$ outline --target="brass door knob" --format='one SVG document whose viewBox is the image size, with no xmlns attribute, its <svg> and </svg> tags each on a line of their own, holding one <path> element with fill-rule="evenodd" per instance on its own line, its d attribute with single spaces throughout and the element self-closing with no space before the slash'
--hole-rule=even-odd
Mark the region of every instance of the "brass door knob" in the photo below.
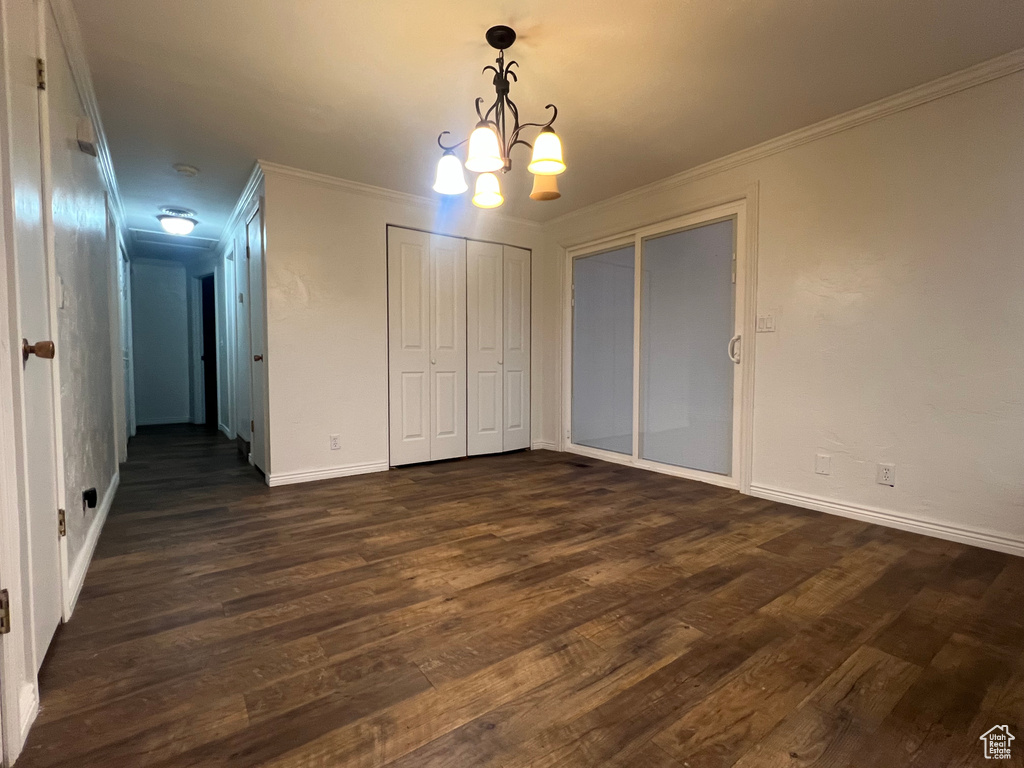
<svg viewBox="0 0 1024 768">
<path fill-rule="evenodd" d="M 263 356 L 264 355 L 260 354 L 258 355 L 254 355 L 253 358 L 254 361 L 257 362 L 263 361 Z"/>
<path fill-rule="evenodd" d="M 55 358 L 55 346 L 53 341 L 46 340 L 37 342 L 34 344 L 29 344 L 27 339 L 23 339 L 22 353 L 23 357 L 23 362 L 27 362 L 29 356 L 33 354 L 40 358 L 51 359 Z"/>
</svg>

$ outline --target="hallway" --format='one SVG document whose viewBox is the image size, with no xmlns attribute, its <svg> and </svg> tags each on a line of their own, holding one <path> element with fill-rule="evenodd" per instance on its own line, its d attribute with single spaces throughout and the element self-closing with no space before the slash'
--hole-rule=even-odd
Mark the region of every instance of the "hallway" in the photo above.
<svg viewBox="0 0 1024 768">
<path fill-rule="evenodd" d="M 72 623 L 61 629 L 43 668 L 41 713 L 18 765 L 43 766 L 422 766 L 786 765 L 826 753 L 834 766 L 911 764 L 935 766 L 977 757 L 976 730 L 1019 717 L 1024 677 L 1024 563 L 1021 559 L 751 498 L 721 488 L 545 450 L 444 463 L 270 490 L 224 436 L 185 426 L 140 429 Z"/>
</svg>

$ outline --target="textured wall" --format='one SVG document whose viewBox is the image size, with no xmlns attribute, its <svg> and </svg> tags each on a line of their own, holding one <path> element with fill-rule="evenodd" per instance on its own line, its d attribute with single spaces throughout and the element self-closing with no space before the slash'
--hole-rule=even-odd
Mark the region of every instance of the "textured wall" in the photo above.
<svg viewBox="0 0 1024 768">
<path fill-rule="evenodd" d="M 117 249 L 108 237 L 105 194 L 95 158 L 80 151 L 76 142 L 77 120 L 84 114 L 52 16 L 47 12 L 48 90 L 55 254 L 57 271 L 63 285 L 63 305 L 58 310 L 58 357 L 60 364 L 68 552 L 72 575 L 99 508 L 83 510 L 82 491 L 95 487 L 101 500 L 117 471 L 115 429 L 112 348 L 112 317 L 116 317 L 116 308 L 110 305 Z"/>
</svg>

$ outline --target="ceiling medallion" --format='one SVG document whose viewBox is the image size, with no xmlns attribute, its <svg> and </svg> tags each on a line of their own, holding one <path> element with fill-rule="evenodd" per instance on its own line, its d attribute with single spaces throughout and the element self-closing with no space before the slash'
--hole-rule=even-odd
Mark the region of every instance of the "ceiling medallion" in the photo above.
<svg viewBox="0 0 1024 768">
<path fill-rule="evenodd" d="M 510 152 L 519 143 L 533 150 L 531 161 L 526 169 L 534 175 L 534 185 L 530 197 L 536 200 L 553 200 L 560 197 L 556 176 L 565 170 L 560 139 L 552 127 L 557 115 L 557 108 L 551 103 L 545 107 L 553 112 L 547 123 L 520 123 L 518 108 L 509 96 L 510 81 L 517 82 L 517 75 L 511 68 L 519 66 L 516 61 L 504 62 L 504 50 L 509 49 L 516 39 L 516 32 L 508 26 L 494 26 L 486 32 L 487 42 L 499 52 L 495 65 L 486 66 L 482 72 L 492 72 L 496 99 L 486 112 L 481 111 L 482 97 L 476 100 L 477 123 L 469 138 L 452 145 L 446 145 L 443 138 L 451 132 L 443 131 L 436 142 L 444 152 L 438 164 L 434 190 L 447 195 L 461 194 L 468 190 L 462 164 L 454 151 L 468 142 L 465 168 L 478 174 L 472 202 L 480 208 L 496 208 L 504 202 L 496 171 L 508 172 L 511 168 Z M 533 145 L 519 137 L 524 128 L 540 128 Z"/>
</svg>

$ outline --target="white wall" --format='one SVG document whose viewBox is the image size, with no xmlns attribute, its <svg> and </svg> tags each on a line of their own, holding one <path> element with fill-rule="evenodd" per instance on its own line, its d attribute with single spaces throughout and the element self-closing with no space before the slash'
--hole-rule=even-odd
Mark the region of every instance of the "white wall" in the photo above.
<svg viewBox="0 0 1024 768">
<path fill-rule="evenodd" d="M 386 225 L 391 224 L 533 248 L 540 246 L 539 227 L 475 209 L 461 198 L 453 210 L 443 211 L 424 200 L 262 163 L 265 176 L 267 249 L 268 364 L 269 386 L 271 482 L 286 481 L 307 472 L 347 472 L 385 468 L 388 460 Z M 342 449 L 330 451 L 329 434 L 342 435 Z"/>
<path fill-rule="evenodd" d="M 132 264 L 132 313 L 136 420 L 139 425 L 181 423 L 190 421 L 190 396 L 187 285 L 186 267 L 179 262 L 155 260 L 134 260 Z"/>
<path fill-rule="evenodd" d="M 535 369 L 546 372 L 535 384 L 535 403 L 543 407 L 541 440 L 559 441 L 564 248 L 703 208 L 711 201 L 738 197 L 757 184 L 758 310 L 776 312 L 778 332 L 743 339 L 746 353 L 756 344 L 752 492 L 847 514 L 875 515 L 883 522 L 1024 553 L 1024 286 L 1024 73 L 1018 72 L 688 183 L 657 186 L 565 216 L 547 225 L 547 247 L 535 263 Z M 875 484 L 877 462 L 897 464 L 896 488 Z M 814 474 L 815 453 L 832 455 L 831 476 Z"/>
</svg>

